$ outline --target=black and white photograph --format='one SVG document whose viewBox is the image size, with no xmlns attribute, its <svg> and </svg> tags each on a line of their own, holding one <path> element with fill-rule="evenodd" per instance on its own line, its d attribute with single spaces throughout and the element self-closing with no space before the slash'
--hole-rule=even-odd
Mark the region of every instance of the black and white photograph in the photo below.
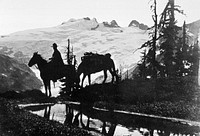
<svg viewBox="0 0 200 136">
<path fill-rule="evenodd" d="M 200 136 L 200 29 L 200 0 L 0 0 L 0 136 Z"/>
</svg>

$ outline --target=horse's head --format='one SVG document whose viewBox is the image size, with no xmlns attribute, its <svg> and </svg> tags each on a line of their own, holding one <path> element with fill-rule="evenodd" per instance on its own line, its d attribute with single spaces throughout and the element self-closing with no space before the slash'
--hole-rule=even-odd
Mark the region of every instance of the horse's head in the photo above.
<svg viewBox="0 0 200 136">
<path fill-rule="evenodd" d="M 39 56 L 38 52 L 34 52 L 36 53 L 33 53 L 33 56 L 30 60 L 28 64 L 29 67 L 31 67 L 36 64 L 37 64 Z"/>
</svg>

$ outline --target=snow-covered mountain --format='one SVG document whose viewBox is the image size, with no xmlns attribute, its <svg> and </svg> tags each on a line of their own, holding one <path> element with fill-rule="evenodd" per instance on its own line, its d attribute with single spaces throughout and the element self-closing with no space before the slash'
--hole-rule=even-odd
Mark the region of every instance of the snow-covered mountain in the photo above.
<svg viewBox="0 0 200 136">
<path fill-rule="evenodd" d="M 134 26 L 138 27 L 143 30 L 147 30 L 148 28 L 148 26 L 142 23 L 140 23 L 136 20 L 132 20 L 128 26 L 130 26 L 128 27 Z"/>
<path fill-rule="evenodd" d="M 91 19 L 87 17 L 82 19 L 71 19 L 55 27 L 35 29 L 17 32 L 5 36 L 1 36 L 0 41 L 0 53 L 6 54 L 19 60 L 27 64 L 27 63 L 34 52 L 38 51 L 46 59 L 50 58 L 53 51 L 51 46 L 55 41 L 58 45 L 58 49 L 62 52 L 63 58 L 65 58 L 65 52 L 67 48 L 68 43 L 68 39 L 70 39 L 70 43 L 73 48 L 74 53 L 79 64 L 81 62 L 80 58 L 86 52 L 93 52 L 103 54 L 110 53 L 116 64 L 117 68 L 123 70 L 122 73 L 128 69 L 132 69 L 140 59 L 141 51 L 136 49 L 140 47 L 144 42 L 148 40 L 148 35 L 147 26 L 135 20 L 132 20 L 129 25 L 129 27 L 120 27 L 115 20 L 111 21 L 110 23 L 106 22 L 99 23 L 95 18 Z M 197 21 L 187 25 L 190 32 L 194 38 L 199 36 L 200 21 Z"/>
<path fill-rule="evenodd" d="M 108 22 L 98 23 L 97 19 L 84 18 L 82 19 L 72 19 L 57 26 L 49 28 L 45 28 L 37 29 L 22 31 L 10 34 L 11 35 L 1 36 L 0 41 L 0 53 L 6 54 L 19 60 L 25 63 L 27 63 L 31 56 L 32 56 L 33 52 L 38 51 L 45 58 L 50 58 L 53 51 L 51 47 L 52 43 L 56 42 L 59 46 L 58 48 L 61 52 L 64 59 L 66 48 L 68 44 L 68 39 L 70 39 L 71 45 L 78 61 L 80 64 L 80 59 L 83 54 L 88 51 L 102 54 L 109 53 L 111 54 L 118 68 L 120 67 L 123 69 L 129 69 L 133 67 L 137 62 L 140 58 L 140 51 L 134 52 L 137 48 L 141 46 L 148 38 L 148 32 L 139 28 L 139 26 L 130 25 L 130 27 L 120 27 L 115 20 L 114 20 L 109 23 Z"/>
</svg>

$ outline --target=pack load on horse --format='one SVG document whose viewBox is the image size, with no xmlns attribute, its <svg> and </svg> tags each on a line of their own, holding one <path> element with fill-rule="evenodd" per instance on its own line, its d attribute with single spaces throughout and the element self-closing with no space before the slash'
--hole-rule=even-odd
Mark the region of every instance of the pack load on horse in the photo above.
<svg viewBox="0 0 200 136">
<path fill-rule="evenodd" d="M 105 56 L 100 54 L 90 52 L 86 52 L 86 54 L 85 52 L 83 57 L 81 57 L 82 62 L 90 64 L 90 66 L 92 66 L 97 67 L 97 66 L 102 64 L 103 62 L 103 60 Z"/>
<path fill-rule="evenodd" d="M 83 72 L 83 77 L 82 79 L 81 86 L 83 86 L 83 83 L 86 76 L 88 76 L 88 81 L 90 86 L 91 82 L 91 74 L 94 73 L 99 72 L 103 70 L 104 72 L 104 79 L 103 83 L 105 83 L 107 76 L 107 71 L 108 69 L 112 76 L 112 82 L 114 82 L 114 77 L 115 77 L 117 81 L 117 75 L 115 69 L 114 61 L 111 58 L 111 54 L 108 53 L 104 55 L 90 52 L 86 52 L 83 57 L 81 57 L 82 62 L 81 63 L 78 67 L 77 72 L 78 78 Z"/>
<path fill-rule="evenodd" d="M 48 97 L 47 92 L 48 90 L 49 92 L 49 96 L 51 96 L 51 89 L 50 82 L 51 80 L 55 82 L 59 79 L 63 78 L 63 77 L 67 78 L 70 82 L 71 83 L 70 86 L 75 86 L 73 85 L 77 82 L 76 75 L 76 70 L 74 65 L 66 65 L 64 64 L 59 51 L 57 49 L 57 45 L 53 44 L 54 52 L 51 60 L 49 63 L 47 60 L 43 59 L 41 55 L 36 52 L 34 53 L 32 58 L 30 60 L 28 64 L 29 68 L 30 67 L 36 64 L 38 68 L 40 71 L 40 76 L 43 81 L 45 89 L 45 92 Z"/>
</svg>

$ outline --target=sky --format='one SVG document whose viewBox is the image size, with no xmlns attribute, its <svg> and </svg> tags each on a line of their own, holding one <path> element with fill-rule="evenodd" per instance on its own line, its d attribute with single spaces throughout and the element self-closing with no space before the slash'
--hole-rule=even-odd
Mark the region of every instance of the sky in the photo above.
<svg viewBox="0 0 200 136">
<path fill-rule="evenodd" d="M 153 23 L 151 15 L 153 14 L 150 9 L 150 6 L 153 0 L 0 0 L 0 35 L 4 35 L 19 31 L 30 29 L 40 28 L 51 27 L 59 25 L 63 22 L 67 21 L 72 18 L 77 19 L 87 17 L 91 18 L 96 18 L 99 23 L 101 23 L 105 21 L 110 22 L 115 19 L 120 27 L 127 27 L 132 20 L 136 20 L 147 25 L 151 26 Z M 180 5 L 186 16 L 182 15 L 177 15 L 180 24 L 183 24 L 183 20 L 186 20 L 186 24 L 200 19 L 200 0 L 175 0 L 175 5 Z M 158 10 L 158 15 L 162 12 L 168 0 L 157 0 Z"/>
</svg>

